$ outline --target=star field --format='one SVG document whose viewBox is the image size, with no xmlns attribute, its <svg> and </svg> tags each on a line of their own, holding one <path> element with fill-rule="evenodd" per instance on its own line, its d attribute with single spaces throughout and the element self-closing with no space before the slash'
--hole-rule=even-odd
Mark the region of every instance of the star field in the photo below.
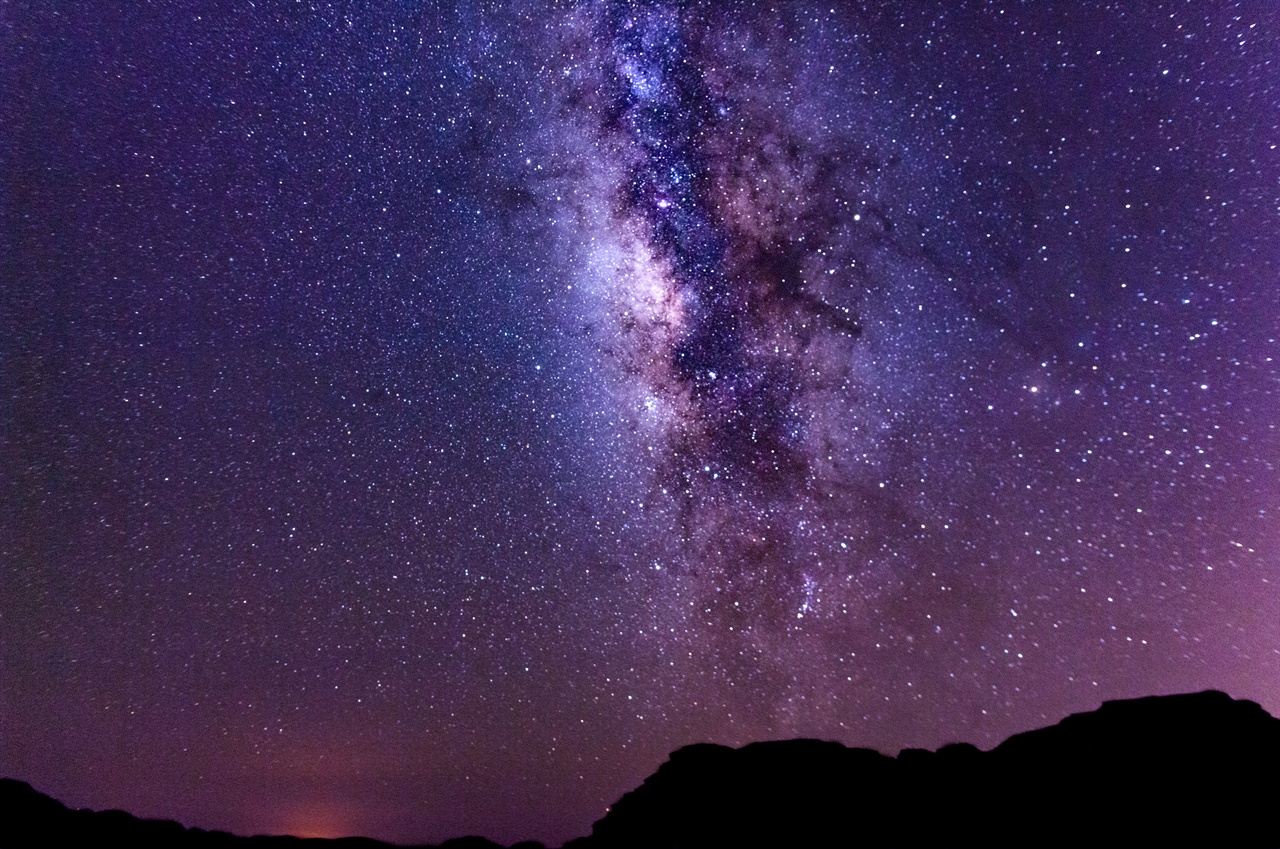
<svg viewBox="0 0 1280 849">
<path fill-rule="evenodd" d="M 1217 687 L 1280 714 L 1280 344 L 1280 14 L 1269 2 L 778 4 L 586 0 L 530 4 L 284 3 L 20 4 L 0 14 L 0 771 L 67 802 L 246 833 L 359 834 L 407 843 L 478 833 L 500 841 L 571 839 L 682 744 L 810 736 L 886 751 L 967 741 L 983 746 L 1111 699 Z"/>
</svg>

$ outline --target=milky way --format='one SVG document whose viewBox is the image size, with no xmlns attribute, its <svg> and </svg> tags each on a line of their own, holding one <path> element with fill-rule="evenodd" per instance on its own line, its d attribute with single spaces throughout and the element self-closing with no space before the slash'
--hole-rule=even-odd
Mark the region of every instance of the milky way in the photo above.
<svg viewBox="0 0 1280 849">
<path fill-rule="evenodd" d="M 900 156 L 886 149 L 872 113 L 826 109 L 847 96 L 848 75 L 834 70 L 849 58 L 826 33 L 792 14 L 750 12 L 715 21 L 706 7 L 619 4 L 592 11 L 583 23 L 592 69 L 569 95 L 594 124 L 583 128 L 611 153 L 596 214 L 604 219 L 591 248 L 626 258 L 612 267 L 589 264 L 606 313 L 591 332 L 617 375 L 620 411 L 635 432 L 640 455 L 626 462 L 650 478 L 642 509 L 662 512 L 666 533 L 677 540 L 671 566 L 698 579 L 701 606 L 721 633 L 728 621 L 772 631 L 805 613 L 829 582 L 853 579 L 849 549 L 893 503 L 875 493 L 867 470 L 884 417 L 874 404 L 874 370 L 858 343 L 871 265 L 900 259 L 891 222 L 874 185 Z M 743 57 L 769 56 L 767 69 Z"/>
<path fill-rule="evenodd" d="M 808 735 L 893 751 L 965 740 L 984 746 L 1108 699 L 1216 687 L 1280 712 L 1277 317 L 1280 313 L 1280 20 L 1272 3 L 637 3 L 164 5 L 124 9 L 31 2 L 0 13 L 0 771 L 78 806 L 115 807 L 211 828 L 434 841 L 466 833 L 557 843 L 577 835 L 680 745 Z"/>
</svg>

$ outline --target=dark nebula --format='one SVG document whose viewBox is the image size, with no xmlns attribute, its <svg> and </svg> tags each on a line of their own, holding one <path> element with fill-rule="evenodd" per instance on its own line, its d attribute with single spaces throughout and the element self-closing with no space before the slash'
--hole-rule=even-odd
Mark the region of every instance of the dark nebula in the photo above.
<svg viewBox="0 0 1280 849">
<path fill-rule="evenodd" d="M 413 844 L 476 833 L 505 842 L 576 837 L 679 747 L 805 736 L 894 752 L 964 741 L 983 747 L 1114 699 L 1216 688 L 1280 714 L 1280 369 L 1280 13 L 1272 2 L 810 3 L 689 2 L 96 4 L 35 1 L 0 7 L 0 770 L 67 803 L 243 833 L 359 834 Z"/>
</svg>

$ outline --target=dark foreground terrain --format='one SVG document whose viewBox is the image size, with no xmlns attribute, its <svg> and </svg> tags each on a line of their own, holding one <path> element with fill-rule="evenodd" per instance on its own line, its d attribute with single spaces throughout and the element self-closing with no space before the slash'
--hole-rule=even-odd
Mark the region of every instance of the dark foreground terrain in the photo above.
<svg viewBox="0 0 1280 849">
<path fill-rule="evenodd" d="M 835 743 L 805 740 L 758 743 L 737 749 L 701 744 L 680 749 L 638 788 L 624 795 L 593 828 L 592 836 L 571 841 L 565 849 L 694 849 L 698 847 L 940 847 L 1207 847 L 1280 849 L 1280 723 L 1254 702 L 1234 700 L 1219 691 L 1105 703 L 1098 711 L 1070 716 L 1058 725 L 1017 735 L 987 753 L 961 743 L 937 751 L 905 750 L 896 758 Z M 300 844 L 371 849 L 388 845 L 360 838 L 326 841 L 279 837 L 244 838 L 184 827 L 175 822 L 140 820 L 124 812 L 72 810 L 18 781 L 0 779 L 0 849 L 36 847 L 292 847 Z M 447 849 L 490 849 L 498 845 L 477 837 L 445 842 Z"/>
</svg>

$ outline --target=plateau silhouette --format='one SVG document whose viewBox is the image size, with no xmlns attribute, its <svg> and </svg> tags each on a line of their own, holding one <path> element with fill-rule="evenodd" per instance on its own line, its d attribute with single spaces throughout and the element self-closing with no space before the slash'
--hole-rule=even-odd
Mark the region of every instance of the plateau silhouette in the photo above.
<svg viewBox="0 0 1280 849">
<path fill-rule="evenodd" d="M 569 841 L 564 849 L 695 849 L 871 847 L 1216 847 L 1276 849 L 1280 844 L 1280 723 L 1256 703 L 1211 691 L 1106 702 L 1097 711 L 1069 716 L 1057 725 L 1015 735 L 988 752 L 962 742 L 933 751 L 907 749 L 895 756 L 818 740 L 761 741 L 738 749 L 704 743 L 680 748 L 650 777 L 611 806 L 589 836 Z M 288 837 L 239 837 L 165 821 L 141 820 L 123 812 L 71 810 L 19 781 L 0 778 L 0 849 L 113 845 L 136 847 L 287 847 L 301 843 L 359 849 L 389 846 L 371 839 L 305 840 Z M 499 845 L 475 836 L 442 843 L 448 849 L 492 849 Z"/>
</svg>

